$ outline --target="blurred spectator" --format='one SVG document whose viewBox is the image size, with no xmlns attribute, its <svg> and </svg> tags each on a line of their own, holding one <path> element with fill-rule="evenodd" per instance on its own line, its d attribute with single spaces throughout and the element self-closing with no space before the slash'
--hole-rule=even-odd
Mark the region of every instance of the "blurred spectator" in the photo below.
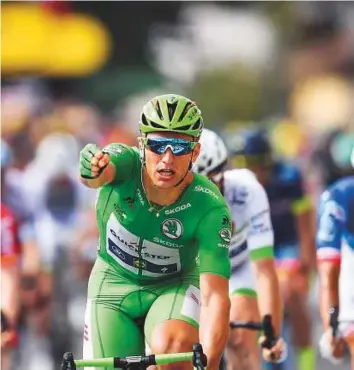
<svg viewBox="0 0 354 370">
<path fill-rule="evenodd" d="M 339 129 L 333 131 L 326 135 L 313 156 L 314 166 L 318 166 L 321 171 L 322 182 L 325 189 L 341 178 L 352 174 L 352 169 L 350 163 L 350 158 L 354 144 L 354 133 L 343 129 Z"/>
</svg>

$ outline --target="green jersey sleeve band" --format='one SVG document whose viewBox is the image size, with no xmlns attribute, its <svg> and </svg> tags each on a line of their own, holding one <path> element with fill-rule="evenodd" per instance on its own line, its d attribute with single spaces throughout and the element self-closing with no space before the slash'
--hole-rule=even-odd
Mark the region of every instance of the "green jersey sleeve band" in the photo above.
<svg viewBox="0 0 354 370">
<path fill-rule="evenodd" d="M 275 257 L 274 256 L 274 250 L 272 246 L 267 246 L 253 250 L 250 251 L 249 255 L 251 260 L 254 261 L 266 259 Z"/>
</svg>

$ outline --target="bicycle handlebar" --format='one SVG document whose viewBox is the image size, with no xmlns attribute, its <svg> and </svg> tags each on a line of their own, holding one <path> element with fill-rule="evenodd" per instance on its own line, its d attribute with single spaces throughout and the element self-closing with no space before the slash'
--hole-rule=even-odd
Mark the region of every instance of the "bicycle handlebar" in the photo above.
<svg viewBox="0 0 354 370">
<path fill-rule="evenodd" d="M 151 365 L 160 365 L 186 361 L 193 361 L 193 365 L 199 370 L 205 370 L 207 363 L 207 359 L 203 351 L 201 344 L 193 344 L 193 352 L 165 354 L 142 356 L 113 357 L 92 359 L 87 359 L 75 360 L 72 353 L 68 352 L 63 355 L 63 360 L 61 370 L 75 370 L 82 367 L 105 367 L 129 369 L 136 367 L 137 368 L 146 368 Z"/>
<path fill-rule="evenodd" d="M 262 331 L 263 330 L 265 338 L 266 338 L 265 342 L 262 343 L 262 347 L 267 348 L 272 348 L 275 343 L 277 339 L 274 332 L 274 328 L 272 324 L 272 319 L 271 315 L 265 315 L 262 322 L 245 321 L 241 321 L 231 322 L 230 324 L 230 328 L 232 329 L 237 328 L 241 328 L 258 331 Z"/>
</svg>

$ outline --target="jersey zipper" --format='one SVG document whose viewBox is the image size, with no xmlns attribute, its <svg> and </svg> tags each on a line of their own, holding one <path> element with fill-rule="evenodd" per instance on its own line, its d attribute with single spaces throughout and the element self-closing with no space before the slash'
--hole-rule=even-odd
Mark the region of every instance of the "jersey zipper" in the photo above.
<svg viewBox="0 0 354 370">
<path fill-rule="evenodd" d="M 138 275 L 141 276 L 142 276 L 142 266 L 143 262 L 142 257 L 141 251 L 142 253 L 142 247 L 144 239 L 143 238 L 139 238 L 138 251 L 139 260 L 138 261 Z"/>
</svg>

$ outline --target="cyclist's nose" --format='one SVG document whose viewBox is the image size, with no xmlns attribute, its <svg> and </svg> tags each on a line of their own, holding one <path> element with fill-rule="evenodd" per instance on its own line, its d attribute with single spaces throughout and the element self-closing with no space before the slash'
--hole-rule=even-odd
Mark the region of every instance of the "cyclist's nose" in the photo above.
<svg viewBox="0 0 354 370">
<path fill-rule="evenodd" d="M 172 148 L 167 148 L 165 152 L 162 155 L 161 161 L 165 163 L 172 163 L 174 160 L 174 155 L 171 149 Z"/>
</svg>

